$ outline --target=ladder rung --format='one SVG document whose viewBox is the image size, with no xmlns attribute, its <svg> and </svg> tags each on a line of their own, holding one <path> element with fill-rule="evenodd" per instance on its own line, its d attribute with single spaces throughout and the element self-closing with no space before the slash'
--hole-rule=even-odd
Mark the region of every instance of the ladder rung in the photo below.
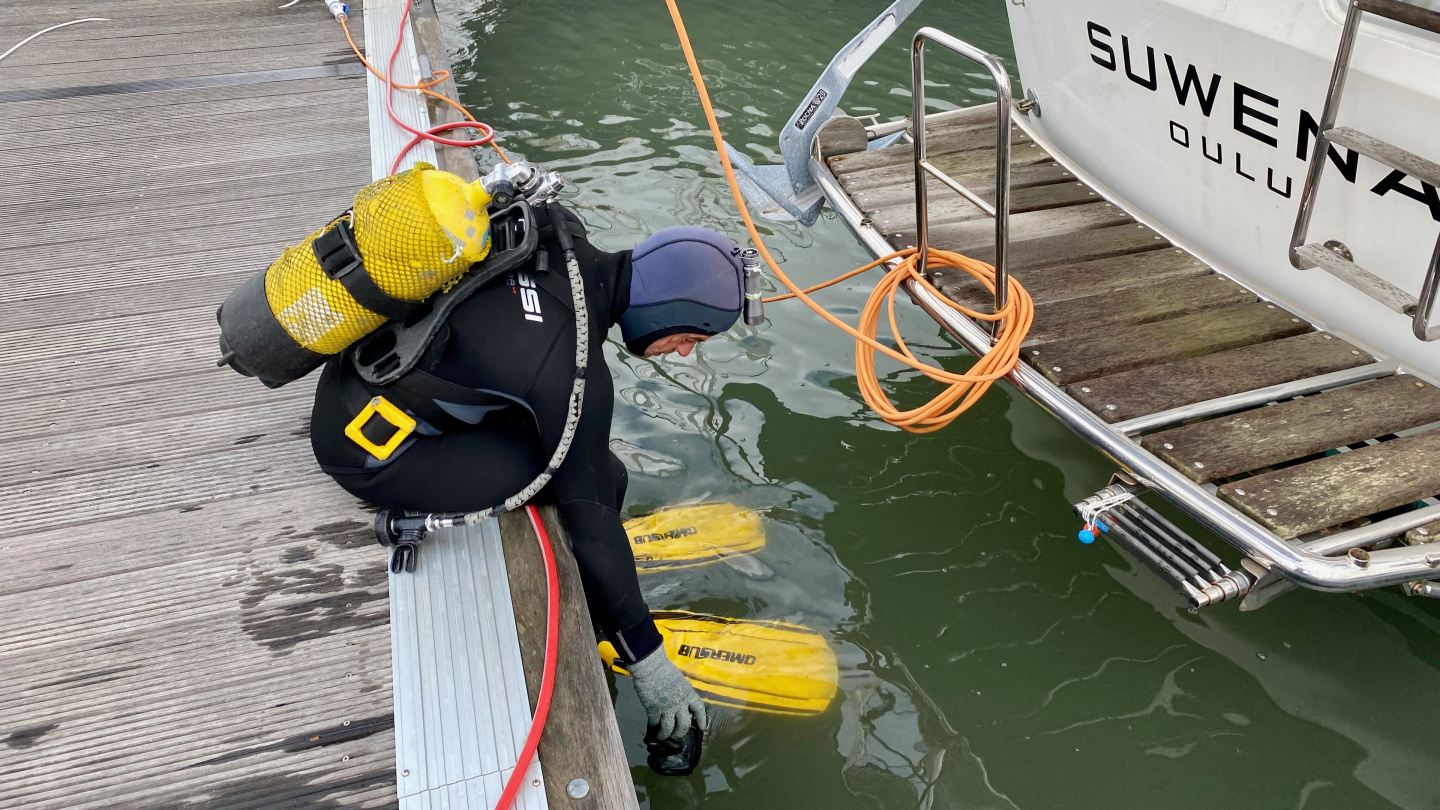
<svg viewBox="0 0 1440 810">
<path fill-rule="evenodd" d="M 1339 127 L 1326 131 L 1325 135 L 1328 140 L 1335 144 L 1351 149 L 1430 185 L 1440 187 L 1440 165 L 1412 153 L 1394 145 L 1348 127 Z"/>
<path fill-rule="evenodd" d="M 1369 271 L 1320 244 L 1311 243 L 1295 248 L 1296 254 L 1312 265 L 1322 268 L 1396 312 L 1407 316 L 1411 315 L 1418 303 L 1415 297 Z"/>
<path fill-rule="evenodd" d="M 1359 10 L 1388 18 L 1412 26 L 1440 34 L 1440 13 L 1409 3 L 1398 0 L 1356 0 Z"/>
</svg>

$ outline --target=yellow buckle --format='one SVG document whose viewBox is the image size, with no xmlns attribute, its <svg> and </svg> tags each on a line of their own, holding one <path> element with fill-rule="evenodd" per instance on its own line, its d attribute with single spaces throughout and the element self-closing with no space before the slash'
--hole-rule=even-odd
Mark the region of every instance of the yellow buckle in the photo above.
<svg viewBox="0 0 1440 810">
<path fill-rule="evenodd" d="M 415 419 L 402 411 L 382 396 L 375 396 L 345 428 L 345 435 L 356 444 L 381 461 L 386 460 L 413 431 L 417 423 Z M 363 434 L 362 429 L 374 415 L 379 415 L 395 428 L 395 433 L 382 445 L 376 445 Z"/>
</svg>

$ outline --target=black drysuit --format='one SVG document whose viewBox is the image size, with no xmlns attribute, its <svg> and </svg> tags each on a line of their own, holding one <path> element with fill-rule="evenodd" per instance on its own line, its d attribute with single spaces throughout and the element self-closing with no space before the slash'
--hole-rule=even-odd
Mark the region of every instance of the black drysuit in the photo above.
<svg viewBox="0 0 1440 810">
<path fill-rule="evenodd" d="M 541 231 L 540 250 L 547 252 L 549 273 L 537 274 L 535 260 L 485 287 L 457 307 L 417 368 L 448 382 L 505 396 L 515 404 L 500 409 L 439 403 L 446 412 L 465 423 L 439 433 L 422 420 L 416 432 L 383 465 L 343 433 L 370 395 L 386 389 L 365 389 L 346 354 L 328 363 L 321 378 L 312 415 L 312 445 L 321 467 L 349 492 L 372 503 L 420 511 L 454 512 L 475 511 L 497 505 L 524 487 L 544 468 L 562 433 L 574 377 L 575 335 L 573 304 L 561 249 L 548 226 Z M 590 318 L 589 362 L 582 413 L 570 453 L 538 500 L 557 503 L 570 535 L 592 616 L 625 657 L 637 661 L 657 648 L 661 640 L 640 593 L 633 557 L 619 513 L 627 480 L 624 467 L 608 448 L 615 390 L 602 353 L 606 334 L 627 306 L 631 271 L 629 252 L 602 253 L 581 236 L 574 239 Z M 584 232 L 572 214 L 552 206 L 557 218 L 567 216 L 572 232 Z M 391 430 L 381 422 L 377 443 Z"/>
</svg>

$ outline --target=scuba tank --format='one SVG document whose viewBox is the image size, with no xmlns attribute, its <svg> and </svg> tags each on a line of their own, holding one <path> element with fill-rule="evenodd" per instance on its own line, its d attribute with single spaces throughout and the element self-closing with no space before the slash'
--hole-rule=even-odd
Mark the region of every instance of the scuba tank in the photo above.
<svg viewBox="0 0 1440 810">
<path fill-rule="evenodd" d="M 430 311 L 425 300 L 459 279 L 474 263 L 486 258 L 491 246 L 487 208 L 492 199 L 481 179 L 471 183 L 421 162 L 411 169 L 370 184 L 357 193 L 352 208 L 282 254 L 267 270 L 250 278 L 231 294 L 216 313 L 221 329 L 219 363 L 274 388 L 301 377 L 388 321 L 414 322 Z"/>
</svg>

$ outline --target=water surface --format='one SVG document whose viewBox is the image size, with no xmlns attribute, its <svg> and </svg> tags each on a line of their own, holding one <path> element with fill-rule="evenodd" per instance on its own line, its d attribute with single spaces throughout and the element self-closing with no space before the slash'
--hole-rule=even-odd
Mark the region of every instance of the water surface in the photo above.
<svg viewBox="0 0 1440 810">
<path fill-rule="evenodd" d="M 642 579 L 651 606 L 800 622 L 830 636 L 842 662 L 842 694 L 830 712 L 812 720 L 726 713 L 718 717 L 700 770 L 689 779 L 660 779 L 643 768 L 643 714 L 627 682 L 618 684 L 617 706 L 643 804 L 655 810 L 686 808 L 1304 808 L 1440 808 L 1440 608 L 1388 591 L 1347 597 L 1294 592 L 1258 613 L 1240 614 L 1231 605 L 1192 614 L 1172 591 L 1110 547 L 1079 545 L 1069 503 L 1105 484 L 1113 466 L 1012 389 L 1001 387 L 950 429 L 922 438 L 890 429 L 865 409 L 853 377 L 853 344 L 796 303 L 771 306 L 765 327 L 733 329 L 688 359 L 638 360 L 613 341 L 606 355 L 618 392 L 614 447 L 633 472 L 627 512 L 699 499 L 725 499 L 764 511 L 770 542 L 751 567 L 721 565 Z M 716 227 L 745 244 L 663 2 L 441 0 L 464 102 L 500 131 L 506 149 L 562 171 L 579 188 L 569 196 L 601 248 L 624 249 L 663 227 L 683 223 Z M 883 0 L 780 3 L 682 3 L 726 136 L 758 161 L 778 161 L 776 134 L 830 56 L 886 5 Z M 847 112 L 893 118 L 909 111 L 907 38 L 919 24 L 935 25 L 1009 59 L 1011 50 L 1003 0 L 932 0 L 871 60 L 843 100 Z M 767 224 L 767 242 L 795 279 L 816 282 L 869 259 L 829 211 L 813 228 Z M 937 108 L 993 99 L 978 71 L 937 56 L 930 60 Z M 957 370 L 970 361 L 925 315 L 906 303 L 902 324 L 918 349 Z M 934 392 L 930 382 L 888 367 L 889 381 L 898 400 L 914 404 Z M 854 320 L 865 298 L 859 283 L 825 294 L 836 313 Z"/>
</svg>

